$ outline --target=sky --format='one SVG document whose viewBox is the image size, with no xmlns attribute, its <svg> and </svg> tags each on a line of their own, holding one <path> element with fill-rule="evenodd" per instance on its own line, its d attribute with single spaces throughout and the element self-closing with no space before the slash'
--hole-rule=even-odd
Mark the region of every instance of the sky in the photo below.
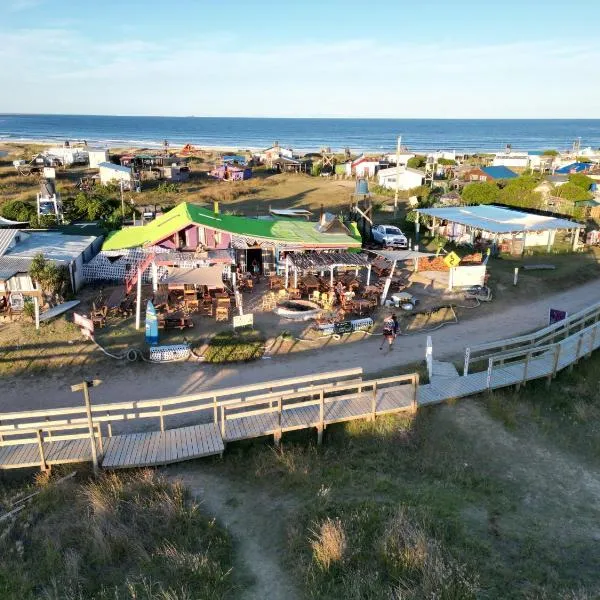
<svg viewBox="0 0 600 600">
<path fill-rule="evenodd" d="M 0 0 L 0 112 L 21 113 L 281 117 L 445 118 L 600 118 L 600 78 L 596 67 L 600 62 L 600 2 L 537 0 L 448 0 L 370 2 L 363 0 L 254 0 L 101 0 Z"/>
</svg>

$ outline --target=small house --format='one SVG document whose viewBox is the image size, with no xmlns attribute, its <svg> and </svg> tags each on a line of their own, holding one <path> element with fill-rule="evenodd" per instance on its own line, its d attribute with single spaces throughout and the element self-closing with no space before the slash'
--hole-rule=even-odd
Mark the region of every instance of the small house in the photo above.
<svg viewBox="0 0 600 600">
<path fill-rule="evenodd" d="M 504 166 L 492 166 L 488 167 L 478 167 L 466 170 L 462 175 L 466 182 L 480 182 L 501 180 L 517 178 L 519 176 L 515 172 Z"/>
<path fill-rule="evenodd" d="M 132 186 L 134 178 L 132 170 L 129 166 L 118 165 L 108 162 L 103 162 L 98 164 L 101 185 L 106 185 L 123 182 L 130 186 Z"/>
<path fill-rule="evenodd" d="M 301 158 L 303 159 L 290 158 L 282 156 L 282 157 L 272 161 L 271 166 L 281 173 L 285 172 L 306 173 L 310 172 L 312 165 L 312 160 Z"/>
<path fill-rule="evenodd" d="M 93 259 L 100 249 L 102 237 L 90 235 L 70 235 L 57 231 L 23 231 L 16 229 L 2 229 L 0 233 L 0 295 L 13 292 L 28 293 L 37 291 L 35 284 L 31 279 L 28 272 L 34 257 L 41 254 L 47 259 L 58 265 L 62 265 L 67 267 L 72 288 L 75 292 L 84 284 L 83 271 L 83 265 Z"/>
<path fill-rule="evenodd" d="M 242 167 L 225 163 L 213 169 L 209 173 L 210 176 L 223 181 L 240 181 L 250 179 L 252 176 L 252 169 L 247 167 Z"/>
<path fill-rule="evenodd" d="M 357 177 L 374 177 L 382 167 L 388 166 L 388 163 L 383 161 L 376 157 L 372 157 L 363 155 L 359 157 L 350 163 L 351 173 Z"/>
<path fill-rule="evenodd" d="M 518 152 L 508 151 L 506 152 L 500 152 L 496 154 L 492 162 L 492 166 L 500 166 L 518 168 L 529 168 L 530 158 L 528 152 Z"/>
<path fill-rule="evenodd" d="M 564 166 L 556 170 L 554 174 L 567 174 L 584 173 L 587 171 L 591 170 L 593 165 L 590 163 L 579 162 L 575 162 Z"/>
<path fill-rule="evenodd" d="M 425 172 L 416 169 L 405 167 L 399 170 L 395 167 L 390 167 L 379 171 L 377 175 L 379 185 L 386 188 L 391 189 L 408 190 L 423 185 L 425 178 Z"/>
<path fill-rule="evenodd" d="M 107 149 L 99 148 L 88 147 L 87 153 L 88 151 L 89 168 L 99 168 L 99 164 L 106 162 L 107 164 L 110 160 L 109 157 L 109 153 Z"/>
</svg>

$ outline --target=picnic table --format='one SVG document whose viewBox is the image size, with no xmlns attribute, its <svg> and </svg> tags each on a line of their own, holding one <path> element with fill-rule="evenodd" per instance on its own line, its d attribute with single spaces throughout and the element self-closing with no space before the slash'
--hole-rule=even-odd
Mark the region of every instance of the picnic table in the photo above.
<svg viewBox="0 0 600 600">
<path fill-rule="evenodd" d="M 360 299 L 351 301 L 351 307 L 352 311 L 357 313 L 361 316 L 364 312 L 368 312 L 373 306 L 373 301 L 366 299 Z"/>
<path fill-rule="evenodd" d="M 179 312 L 175 313 L 159 315 L 158 320 L 158 324 L 159 328 L 170 329 L 176 328 L 181 330 L 193 327 L 193 321 L 188 317 Z"/>
</svg>

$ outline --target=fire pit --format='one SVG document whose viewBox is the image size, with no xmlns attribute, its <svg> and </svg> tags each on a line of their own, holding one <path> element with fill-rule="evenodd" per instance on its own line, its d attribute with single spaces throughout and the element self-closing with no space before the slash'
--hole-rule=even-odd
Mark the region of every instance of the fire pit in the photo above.
<svg viewBox="0 0 600 600">
<path fill-rule="evenodd" d="M 319 305 L 313 302 L 305 300 L 289 300 L 278 304 L 275 309 L 275 313 L 284 318 L 297 321 L 304 321 L 316 318 L 321 311 Z"/>
</svg>

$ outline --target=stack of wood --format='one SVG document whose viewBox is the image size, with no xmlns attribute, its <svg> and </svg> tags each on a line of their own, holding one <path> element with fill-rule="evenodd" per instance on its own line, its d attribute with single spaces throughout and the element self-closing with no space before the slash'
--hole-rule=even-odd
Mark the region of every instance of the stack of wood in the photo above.
<svg viewBox="0 0 600 600">
<path fill-rule="evenodd" d="M 419 257 L 418 270 L 421 271 L 448 271 L 449 269 L 448 265 L 444 261 L 444 259 L 441 255 L 436 257 Z"/>
<path fill-rule="evenodd" d="M 461 265 L 477 265 L 481 264 L 483 260 L 483 256 L 481 252 L 477 252 L 472 254 L 467 255 L 461 259 Z"/>
<path fill-rule="evenodd" d="M 391 270 L 392 264 L 383 257 L 379 255 L 372 263 L 372 271 L 379 277 L 383 277 L 388 276 Z"/>
</svg>

